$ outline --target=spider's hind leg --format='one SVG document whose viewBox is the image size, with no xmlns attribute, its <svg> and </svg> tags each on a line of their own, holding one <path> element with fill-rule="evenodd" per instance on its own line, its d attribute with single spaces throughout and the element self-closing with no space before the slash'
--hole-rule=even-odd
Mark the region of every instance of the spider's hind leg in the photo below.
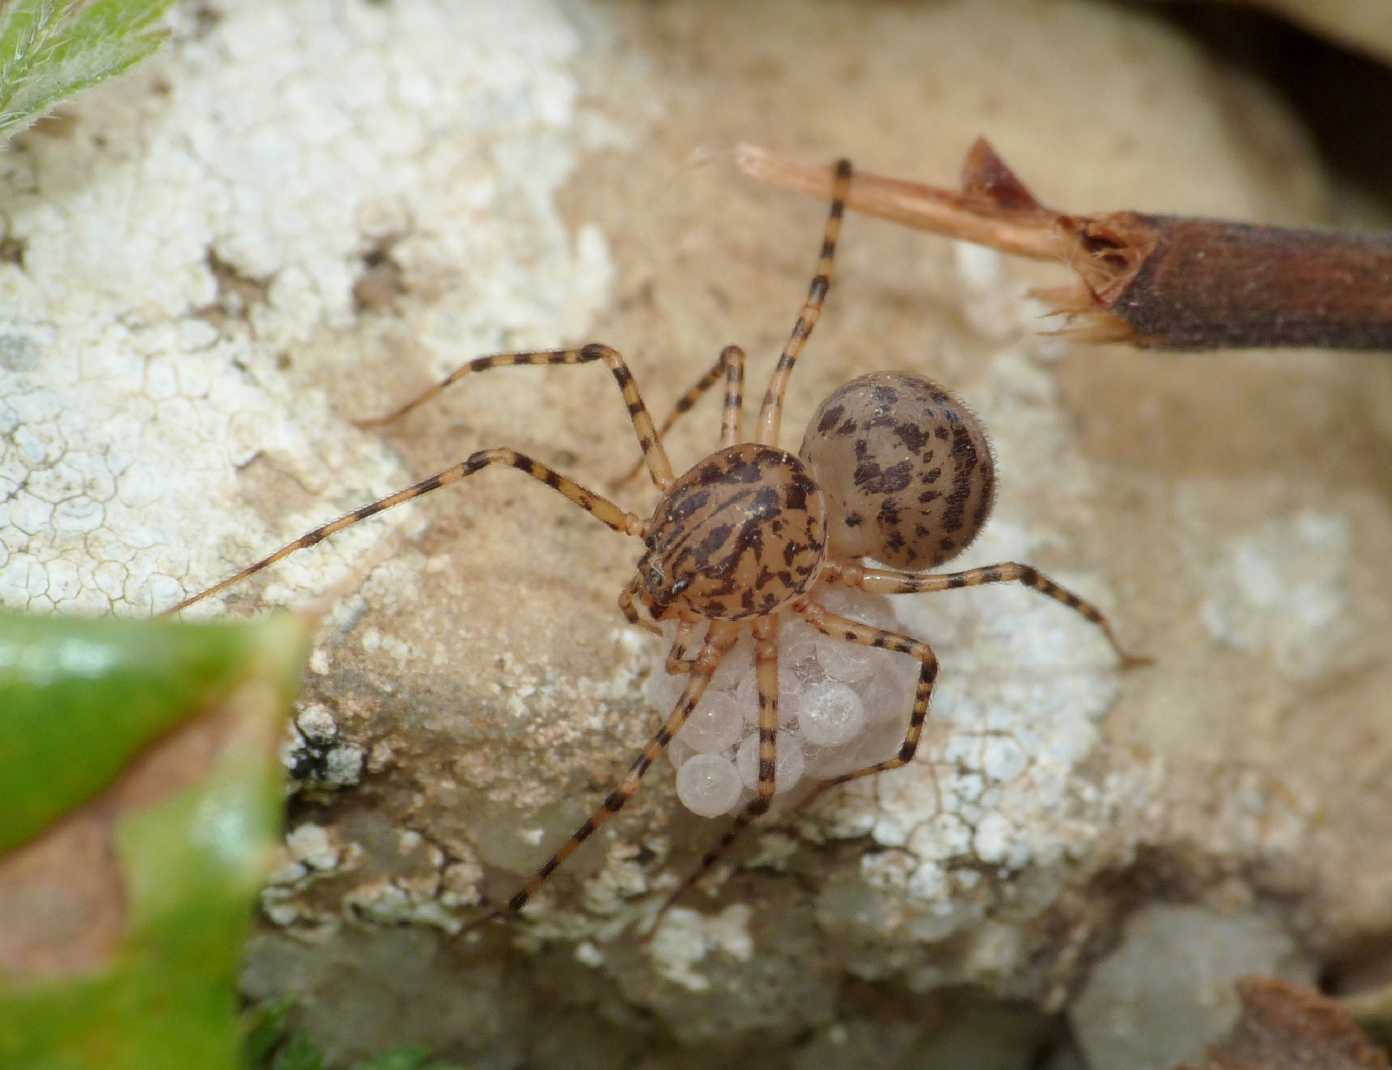
<svg viewBox="0 0 1392 1070">
<path fill-rule="evenodd" d="M 843 567 L 838 577 L 841 582 L 874 593 L 890 594 L 935 592 L 996 583 L 1018 582 L 1073 610 L 1100 629 L 1126 669 L 1151 664 L 1153 659 L 1131 653 L 1122 645 L 1105 616 L 1090 602 L 1080 597 L 1031 566 L 1014 562 L 1006 562 L 948 574 L 930 575 L 876 568 Z"/>
<path fill-rule="evenodd" d="M 637 792 L 647 771 L 684 724 L 700 700 L 721 660 L 738 637 L 739 625 L 716 622 L 696 658 L 685 688 L 668 718 L 633 762 L 624 778 L 591 815 L 504 906 L 487 914 L 466 926 L 464 932 L 490 921 L 520 911 L 565 860 L 601 826 L 620 811 Z"/>
</svg>

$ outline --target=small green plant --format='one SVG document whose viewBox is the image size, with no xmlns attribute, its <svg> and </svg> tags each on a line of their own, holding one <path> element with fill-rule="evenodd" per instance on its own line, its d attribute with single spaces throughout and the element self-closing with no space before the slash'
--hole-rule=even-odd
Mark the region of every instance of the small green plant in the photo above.
<svg viewBox="0 0 1392 1070">
<path fill-rule="evenodd" d="M 125 70 L 157 50 L 169 34 L 156 24 L 173 0 L 0 0 L 0 141 L 7 140 L 28 127 L 60 101 Z"/>
<path fill-rule="evenodd" d="M 293 1006 L 289 1000 L 261 1008 L 249 1014 L 243 1049 L 247 1070 L 325 1070 L 327 1064 L 323 1053 L 308 1035 L 290 1028 L 288 1022 Z M 365 1061 L 353 1064 L 350 1070 L 469 1070 L 457 1064 L 433 1061 L 429 1053 L 421 1048 L 405 1047 L 387 1052 Z"/>
</svg>

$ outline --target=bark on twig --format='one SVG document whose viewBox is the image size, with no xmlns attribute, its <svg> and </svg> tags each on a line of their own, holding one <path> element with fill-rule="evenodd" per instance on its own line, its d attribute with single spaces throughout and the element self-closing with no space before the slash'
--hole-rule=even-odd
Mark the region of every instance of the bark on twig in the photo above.
<svg viewBox="0 0 1392 1070">
<path fill-rule="evenodd" d="M 1030 258 L 1062 260 L 1076 273 L 1078 285 L 1040 292 L 1057 312 L 1083 321 L 1070 331 L 1085 340 L 1105 342 L 1121 341 L 1147 348 L 1194 350 L 1236 347 L 1310 347 L 1392 351 L 1392 232 L 1362 233 L 1283 227 L 1126 211 L 1083 215 L 1060 212 L 1043 206 L 984 139 L 978 139 L 967 154 L 960 192 L 857 172 L 848 202 L 852 209 Z M 821 197 L 830 196 L 831 170 L 792 162 L 747 144 L 739 149 L 739 164 L 746 173 L 765 182 Z"/>
</svg>

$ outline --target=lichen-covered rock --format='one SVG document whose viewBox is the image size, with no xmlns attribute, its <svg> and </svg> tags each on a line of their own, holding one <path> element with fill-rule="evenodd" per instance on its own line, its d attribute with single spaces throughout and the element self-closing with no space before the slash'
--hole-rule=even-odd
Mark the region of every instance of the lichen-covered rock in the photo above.
<svg viewBox="0 0 1392 1070">
<path fill-rule="evenodd" d="M 284 857 L 245 974 L 249 996 L 297 995 L 302 1019 L 343 1060 L 405 1042 L 491 1067 L 595 1065 L 596 1050 L 665 1065 L 814 1065 L 816 1052 L 846 1052 L 842 1066 L 887 1065 L 876 1044 L 958 1052 L 1016 1036 L 1020 1066 L 1135 909 L 1155 896 L 1261 907 L 1312 958 L 1339 957 L 1390 926 L 1386 704 L 1392 527 L 1386 470 L 1392 370 L 1365 356 L 1292 353 L 1180 357 L 1081 347 L 1048 335 L 1025 291 L 1059 274 L 855 217 L 847 219 L 830 302 L 793 380 L 785 422 L 789 449 L 821 399 L 852 376 L 881 369 L 923 373 L 961 393 L 994 437 L 1000 484 L 995 516 L 962 565 L 1026 559 L 1095 601 L 1155 667 L 1122 675 L 1089 625 L 1025 589 L 980 589 L 907 599 L 900 613 L 938 652 L 943 670 L 919 761 L 756 835 L 644 945 L 634 931 L 720 832 L 675 804 L 669 769 L 658 764 L 641 796 L 564 867 L 520 925 L 460 934 L 485 897 L 495 904 L 581 822 L 655 728 L 641 689 L 657 652 L 613 607 L 640 550 L 514 472 L 488 472 L 300 552 L 203 610 L 326 609 L 287 765 L 302 772 Z M 167 606 L 324 520 L 497 444 L 520 448 L 599 488 L 633 462 L 637 446 L 612 380 L 597 368 L 499 371 L 468 382 L 386 431 L 354 428 L 478 353 L 604 339 L 625 352 L 651 406 L 662 412 L 731 341 L 748 348 L 754 397 L 807 291 L 825 210 L 736 177 L 728 150 L 747 139 L 820 160 L 844 154 L 881 173 L 948 179 L 970 138 L 986 133 L 1050 203 L 1318 222 L 1328 216 L 1324 181 L 1306 140 L 1278 104 L 1146 14 L 1074 0 L 983 5 L 399 4 L 244 1 L 183 10 L 174 45 L 144 69 L 77 102 L 65 123 L 37 127 L 0 161 L 0 597 L 6 605 L 144 614 Z M 718 405 L 707 402 L 668 439 L 679 470 L 715 445 Z M 1033 1007 L 1008 1031 L 994 1017 L 1006 999 Z M 972 1015 L 953 1017 L 944 998 L 970 985 Z M 642 513 L 653 495 L 635 487 L 617 496 Z M 983 1023 L 977 1036 L 937 1031 L 963 1019 Z"/>
</svg>

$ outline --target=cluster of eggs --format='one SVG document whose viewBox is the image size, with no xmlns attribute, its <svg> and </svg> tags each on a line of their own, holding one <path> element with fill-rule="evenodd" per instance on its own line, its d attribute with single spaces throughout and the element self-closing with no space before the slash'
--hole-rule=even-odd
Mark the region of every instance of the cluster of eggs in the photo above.
<svg viewBox="0 0 1392 1070">
<path fill-rule="evenodd" d="M 920 663 L 905 654 L 864 646 L 821 634 L 793 613 L 786 613 L 779 634 L 779 725 L 775 771 L 776 795 L 783 795 L 805 780 L 823 781 L 893 756 L 904 739 Z M 737 811 L 753 797 L 758 775 L 758 691 L 752 638 L 746 633 L 724 658 L 696 709 L 668 746 L 679 800 L 696 815 L 715 817 Z M 873 626 L 898 631 L 901 627 L 888 598 L 840 588 L 818 592 L 818 601 L 831 611 Z M 683 691 L 688 677 L 665 672 L 665 655 L 675 632 L 670 624 L 664 633 L 667 641 L 645 685 L 645 695 L 666 717 Z"/>
</svg>

